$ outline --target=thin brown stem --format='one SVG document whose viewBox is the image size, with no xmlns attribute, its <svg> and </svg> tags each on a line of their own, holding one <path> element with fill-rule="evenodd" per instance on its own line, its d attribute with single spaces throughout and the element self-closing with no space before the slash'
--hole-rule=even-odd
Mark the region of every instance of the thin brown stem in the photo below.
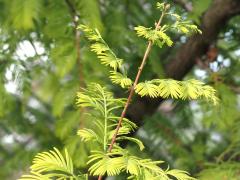
<svg viewBox="0 0 240 180">
<path fill-rule="evenodd" d="M 115 132 L 112 138 L 110 145 L 108 149 L 108 152 L 111 152 L 116 141 L 117 136 L 122 123 L 124 116 L 125 118 L 126 113 L 131 101 L 134 94 L 134 90 L 136 86 L 137 85 L 141 74 L 148 57 L 153 43 L 152 41 L 149 41 L 140 66 L 138 69 L 138 71 L 133 85 L 130 90 L 129 97 L 128 95 L 127 101 L 121 114 L 121 116 L 118 122 L 118 124 L 116 128 Z M 166 8 L 165 9 L 162 13 L 160 18 L 158 22 L 155 26 L 155 30 L 158 30 L 165 14 Z M 99 175 L 98 180 L 101 180 L 102 178 L 102 176 L 100 176 Z"/>
<path fill-rule="evenodd" d="M 81 61 L 80 44 L 80 32 L 77 28 L 78 26 L 79 16 L 76 9 L 75 8 L 71 1 L 72 0 L 65 0 L 66 3 L 69 9 L 72 19 L 74 30 L 74 35 L 76 51 L 76 60 L 78 68 L 79 78 L 80 83 L 80 87 L 83 87 L 84 85 L 84 81 L 82 69 L 83 69 Z"/>
</svg>

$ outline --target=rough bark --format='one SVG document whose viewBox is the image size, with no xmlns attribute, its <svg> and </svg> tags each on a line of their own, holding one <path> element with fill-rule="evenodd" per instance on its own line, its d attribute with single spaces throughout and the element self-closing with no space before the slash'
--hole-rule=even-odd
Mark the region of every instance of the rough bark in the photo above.
<svg viewBox="0 0 240 180">
<path fill-rule="evenodd" d="M 190 37 L 186 43 L 181 46 L 174 57 L 169 62 L 165 68 L 167 76 L 174 79 L 181 80 L 193 67 L 195 65 L 196 59 L 201 57 L 206 54 L 209 47 L 212 43 L 216 42 L 219 33 L 224 27 L 231 18 L 235 16 L 240 14 L 240 0 L 214 0 L 212 4 L 209 8 L 203 15 L 201 22 L 202 35 L 197 34 Z M 143 98 L 137 97 L 133 103 L 130 107 L 127 113 L 127 117 L 138 124 L 138 125 L 142 125 L 144 116 L 153 114 L 157 108 L 163 100 L 161 99 L 155 99 Z"/>
</svg>

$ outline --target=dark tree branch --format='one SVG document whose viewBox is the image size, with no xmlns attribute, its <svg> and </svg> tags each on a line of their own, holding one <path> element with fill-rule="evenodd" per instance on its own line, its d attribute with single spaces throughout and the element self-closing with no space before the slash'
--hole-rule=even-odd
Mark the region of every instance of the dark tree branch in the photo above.
<svg viewBox="0 0 240 180">
<path fill-rule="evenodd" d="M 229 19 L 234 16 L 240 14 L 240 1 L 236 0 L 214 0 L 211 6 L 202 17 L 202 22 L 201 27 L 203 34 L 201 35 L 197 34 L 191 37 L 179 50 L 174 57 L 166 67 L 166 72 L 169 77 L 176 79 L 182 79 L 192 68 L 195 64 L 195 60 L 206 54 L 209 48 L 209 46 L 217 40 L 219 32 L 223 29 Z"/>
<path fill-rule="evenodd" d="M 240 94 L 240 87 L 235 86 L 231 85 L 233 86 L 230 86 L 230 89 L 237 94 Z"/>
<path fill-rule="evenodd" d="M 205 55 L 211 44 L 215 42 L 218 38 L 219 33 L 225 26 L 230 19 L 235 16 L 240 14 L 240 0 L 214 0 L 212 4 L 202 17 L 201 26 L 203 33 L 202 35 L 196 34 L 189 38 L 187 42 L 180 47 L 176 54 L 174 58 L 171 59 L 169 64 L 165 68 L 167 76 L 174 79 L 181 80 L 187 73 L 191 71 L 196 62 L 196 58 L 201 58 L 201 56 Z M 153 99 L 136 97 L 135 101 L 129 108 L 126 116 L 139 125 L 139 126 L 143 124 L 143 120 L 144 116 L 153 114 L 156 110 L 159 105 L 163 100 L 161 99 Z"/>
<path fill-rule="evenodd" d="M 193 10 L 192 3 L 185 0 L 172 0 L 177 4 L 178 4 L 187 11 L 191 12 Z"/>
<path fill-rule="evenodd" d="M 75 17 L 77 14 L 77 12 L 74 6 L 71 1 L 72 0 L 65 0 L 66 4 L 67 4 L 70 11 L 72 17 Z"/>
</svg>

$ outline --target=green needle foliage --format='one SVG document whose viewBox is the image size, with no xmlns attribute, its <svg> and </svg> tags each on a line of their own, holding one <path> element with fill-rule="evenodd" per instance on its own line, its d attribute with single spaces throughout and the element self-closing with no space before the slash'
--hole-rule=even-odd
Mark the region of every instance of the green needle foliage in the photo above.
<svg viewBox="0 0 240 180">
<path fill-rule="evenodd" d="M 124 173 L 128 175 L 128 179 L 145 180 L 166 180 L 170 179 L 187 180 L 191 180 L 195 179 L 186 172 L 178 169 L 163 169 L 159 166 L 164 161 L 155 161 L 138 157 L 133 154 L 126 148 L 121 148 L 119 144 L 122 140 L 133 142 L 138 146 L 139 150 L 143 150 L 145 145 L 139 140 L 128 135 L 138 127 L 132 122 L 124 117 L 117 135 L 116 141 L 113 144 L 113 136 L 116 131 L 116 127 L 119 123 L 118 119 L 123 118 L 118 116 L 119 110 L 126 106 L 127 100 L 122 98 L 115 98 L 111 92 L 107 88 L 95 83 L 89 83 L 86 88 L 77 93 L 77 105 L 85 109 L 89 116 L 90 126 L 80 129 L 77 133 L 84 143 L 95 144 L 97 148 L 91 150 L 88 162 L 88 173 L 84 176 L 74 174 L 73 163 L 66 150 L 64 157 L 55 147 L 54 151 L 40 153 L 34 159 L 31 168 L 32 175 L 25 175 L 20 179 L 49 179 L 53 178 L 60 179 L 74 179 L 87 178 L 88 174 L 93 176 L 116 176 Z M 139 83 L 128 78 L 124 64 L 123 59 L 117 57 L 104 40 L 97 29 L 93 29 L 85 25 L 80 25 L 79 27 L 91 43 L 91 51 L 95 52 L 102 64 L 110 68 L 110 78 L 114 84 L 118 84 L 123 88 L 130 88 L 141 96 L 148 96 L 153 98 L 162 97 L 160 98 L 187 99 L 199 99 L 204 98 L 216 104 L 218 100 L 215 94 L 215 90 L 211 87 L 197 80 L 178 81 L 171 79 L 155 79 Z M 186 34 L 193 32 L 201 32 L 198 28 L 187 21 L 182 20 L 180 16 L 171 13 L 169 5 L 164 3 L 157 3 L 157 8 L 161 10 L 162 14 L 161 18 L 168 16 L 174 17 L 174 22 L 170 25 L 156 26 L 156 29 L 139 26 L 135 28 L 137 35 L 145 38 L 151 43 L 162 47 L 166 44 L 168 46 L 172 46 L 174 41 L 167 35 L 169 31 L 176 30 Z M 109 150 L 109 144 L 113 145 L 113 149 Z"/>
<path fill-rule="evenodd" d="M 85 34 L 88 39 L 92 44 L 90 47 L 92 51 L 96 53 L 102 64 L 111 68 L 113 69 L 110 72 L 110 79 L 111 79 L 113 83 L 118 84 L 123 88 L 127 88 L 131 86 L 132 85 L 132 81 L 131 79 L 127 77 L 126 71 L 123 65 L 123 59 L 118 58 L 115 54 L 109 47 L 102 37 L 97 29 L 92 29 L 84 25 L 80 25 L 79 27 Z M 119 71 L 121 72 L 116 72 Z"/>
<path fill-rule="evenodd" d="M 33 160 L 33 165 L 30 167 L 32 175 L 23 175 L 21 179 L 19 180 L 35 179 L 48 180 L 52 178 L 63 179 L 76 179 L 76 177 L 74 174 L 73 169 L 73 165 L 72 160 L 69 155 L 66 149 L 65 152 L 65 157 L 60 153 L 58 149 L 54 148 L 54 151 L 44 152 L 37 154 Z"/>
<path fill-rule="evenodd" d="M 153 98 L 157 97 L 179 99 L 197 99 L 204 98 L 212 102 L 217 105 L 218 99 L 215 94 L 216 91 L 210 86 L 204 84 L 203 82 L 193 79 L 188 80 L 184 81 L 178 81 L 171 79 L 153 79 L 155 80 L 147 81 L 138 84 L 135 88 L 136 93 L 140 95 L 141 96 L 149 96 Z"/>
</svg>

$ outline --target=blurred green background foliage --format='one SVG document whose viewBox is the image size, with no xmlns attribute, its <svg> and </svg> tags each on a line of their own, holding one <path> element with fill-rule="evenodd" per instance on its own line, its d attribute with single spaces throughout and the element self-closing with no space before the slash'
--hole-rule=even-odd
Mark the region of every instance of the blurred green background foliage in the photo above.
<svg viewBox="0 0 240 180">
<path fill-rule="evenodd" d="M 82 170 L 86 170 L 86 163 L 88 156 L 88 149 L 76 134 L 77 130 L 90 122 L 75 105 L 76 94 L 79 88 L 90 82 L 96 82 L 106 86 L 113 91 L 116 97 L 127 97 L 127 91 L 112 85 L 108 78 L 107 69 L 101 65 L 94 53 L 90 52 L 88 43 L 81 33 L 76 30 L 78 24 L 83 23 L 98 29 L 102 33 L 104 38 L 119 57 L 125 60 L 130 77 L 134 78 L 146 46 L 145 40 L 138 38 L 134 31 L 134 27 L 140 25 L 151 27 L 159 16 L 159 12 L 155 8 L 156 0 L 10 0 L 0 0 L 0 161 L 1 165 L 0 179 L 16 179 L 22 174 L 28 171 L 28 167 L 34 155 L 38 152 L 50 149 L 54 146 L 60 148 L 66 147 L 73 159 L 75 166 Z M 203 30 L 204 45 L 199 47 L 199 51 L 189 64 L 184 63 L 173 72 L 169 72 L 168 65 L 177 59 L 184 62 L 185 54 L 191 55 L 193 46 L 186 52 L 183 46 L 193 39 L 197 37 L 187 37 L 183 35 L 173 34 L 174 44 L 172 48 L 165 47 L 161 49 L 153 47 L 147 64 L 140 80 L 172 76 L 186 66 L 189 71 L 182 77 L 175 77 L 179 79 L 196 78 L 214 87 L 217 91 L 220 101 L 219 106 L 214 107 L 206 102 L 165 100 L 160 103 L 150 102 L 149 109 L 141 113 L 141 120 L 133 119 L 141 127 L 134 135 L 141 139 L 146 147 L 143 154 L 139 152 L 143 157 L 165 160 L 170 166 L 185 170 L 202 179 L 229 179 L 238 180 L 240 175 L 240 50 L 240 3 L 234 0 L 225 1 L 227 8 L 232 2 L 237 9 L 224 8 L 227 21 L 219 27 L 216 37 L 206 38 L 214 30 L 205 28 L 206 22 L 214 24 L 218 17 L 211 14 L 220 3 L 224 4 L 224 0 L 168 0 L 174 10 L 183 17 L 189 18 Z M 138 114 L 138 108 L 130 108 L 129 116 L 133 114 Z M 140 97 L 135 96 L 136 103 L 132 107 L 139 107 L 143 104 L 138 104 Z M 130 151 L 137 151 L 131 144 L 126 144 Z M 164 23 L 168 23 L 172 19 L 164 19 Z M 150 101 L 140 101 L 146 103 Z"/>
</svg>

